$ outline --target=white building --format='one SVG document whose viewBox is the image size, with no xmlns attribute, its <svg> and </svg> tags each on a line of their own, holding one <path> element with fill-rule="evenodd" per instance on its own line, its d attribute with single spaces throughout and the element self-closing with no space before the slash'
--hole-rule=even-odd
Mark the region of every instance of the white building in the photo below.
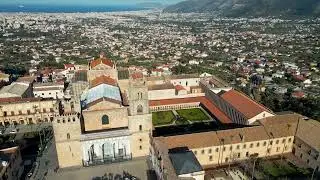
<svg viewBox="0 0 320 180">
<path fill-rule="evenodd" d="M 33 93 L 35 97 L 39 97 L 47 99 L 62 99 L 64 96 L 64 84 L 63 82 L 61 83 L 38 83 L 34 84 L 33 91 Z"/>
</svg>

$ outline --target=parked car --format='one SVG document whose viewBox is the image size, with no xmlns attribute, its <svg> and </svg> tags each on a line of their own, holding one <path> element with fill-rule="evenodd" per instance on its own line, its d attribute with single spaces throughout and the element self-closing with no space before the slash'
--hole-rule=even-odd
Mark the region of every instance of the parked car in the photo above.
<svg viewBox="0 0 320 180">
<path fill-rule="evenodd" d="M 18 132 L 18 129 L 13 129 L 8 133 L 14 134 Z"/>
</svg>

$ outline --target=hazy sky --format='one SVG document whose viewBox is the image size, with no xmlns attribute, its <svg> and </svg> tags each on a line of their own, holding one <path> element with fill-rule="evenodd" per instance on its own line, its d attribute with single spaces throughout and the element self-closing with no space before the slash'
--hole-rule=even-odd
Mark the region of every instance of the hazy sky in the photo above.
<svg viewBox="0 0 320 180">
<path fill-rule="evenodd" d="M 58 5 L 63 4 L 76 5 L 88 5 L 86 4 L 95 5 L 111 5 L 130 4 L 134 4 L 146 2 L 159 2 L 163 4 L 173 4 L 181 1 L 183 0 L 0 0 L 0 4 L 15 4 L 19 5 L 23 4 L 27 5 L 28 4 L 47 4 Z"/>
</svg>

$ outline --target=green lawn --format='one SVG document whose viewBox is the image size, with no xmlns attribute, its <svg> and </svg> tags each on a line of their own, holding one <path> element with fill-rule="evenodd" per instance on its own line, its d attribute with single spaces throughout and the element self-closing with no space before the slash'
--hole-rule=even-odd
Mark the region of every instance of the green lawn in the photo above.
<svg viewBox="0 0 320 180">
<path fill-rule="evenodd" d="M 179 115 L 184 119 L 192 121 L 200 121 L 209 120 L 210 118 L 199 108 L 196 108 L 192 109 L 188 109 L 176 110 Z"/>
<path fill-rule="evenodd" d="M 152 115 L 152 121 L 154 126 L 163 125 L 171 124 L 173 121 L 175 117 L 174 116 L 173 112 L 171 111 L 162 111 L 158 112 L 153 112 Z"/>
</svg>

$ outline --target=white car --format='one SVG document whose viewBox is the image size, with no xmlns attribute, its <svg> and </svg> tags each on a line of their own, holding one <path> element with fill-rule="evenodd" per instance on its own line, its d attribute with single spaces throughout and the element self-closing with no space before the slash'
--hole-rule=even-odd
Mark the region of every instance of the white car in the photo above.
<svg viewBox="0 0 320 180">
<path fill-rule="evenodd" d="M 14 129 L 9 132 L 10 134 L 14 134 L 18 132 L 18 129 Z"/>
</svg>

